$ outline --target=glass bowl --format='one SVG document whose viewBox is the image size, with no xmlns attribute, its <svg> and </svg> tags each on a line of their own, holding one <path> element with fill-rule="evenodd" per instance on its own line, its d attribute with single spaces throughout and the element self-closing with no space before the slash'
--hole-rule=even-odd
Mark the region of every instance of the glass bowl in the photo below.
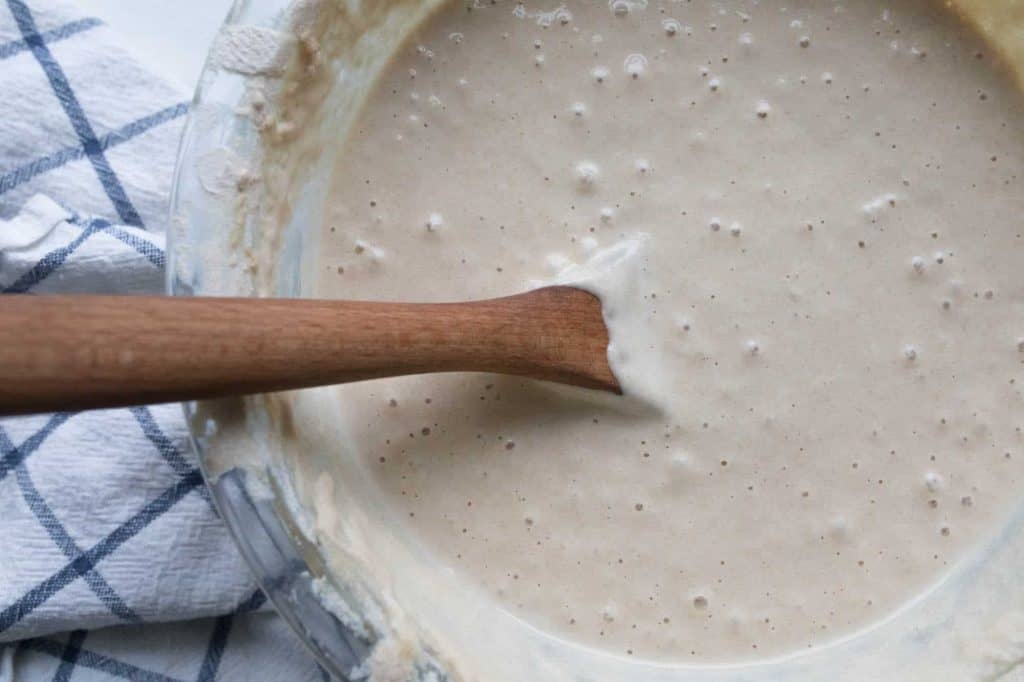
<svg viewBox="0 0 1024 682">
<path fill-rule="evenodd" d="M 301 489 L 291 471 L 305 449 L 320 447 L 333 435 L 329 424 L 317 424 L 311 413 L 335 399 L 329 391 L 315 389 L 285 394 L 185 404 L 185 412 L 207 485 L 238 546 L 272 603 L 331 674 L 342 680 L 367 680 L 373 671 L 388 679 L 481 679 L 717 681 L 730 680 L 995 679 L 1024 659 L 1024 606 L 1006 606 L 1018 597 L 1005 577 L 1024 564 L 1024 514 L 1018 513 L 992 542 L 963 561 L 939 583 L 881 623 L 813 651 L 740 666 L 686 666 L 637 661 L 580 646 L 541 632 L 462 587 L 393 526 L 355 479 L 332 491 L 349 499 L 346 522 L 354 528 L 341 550 L 348 563 L 327 560 L 319 521 L 302 502 L 318 491 Z M 442 0 L 379 0 L 362 4 L 333 0 L 237 0 L 208 58 L 184 132 L 171 197 L 168 290 L 171 295 L 308 297 L 316 274 L 309 258 L 317 249 L 320 210 L 339 145 L 321 144 L 326 130 L 339 139 L 395 45 Z M 1009 61 L 1024 64 L 1024 15 L 1011 0 L 961 0 L 961 9 L 988 31 Z M 388 584 L 369 569 L 372 557 L 409 559 L 420 568 Z M 316 73 L 301 89 L 289 88 L 289 76 L 303 70 Z"/>
</svg>

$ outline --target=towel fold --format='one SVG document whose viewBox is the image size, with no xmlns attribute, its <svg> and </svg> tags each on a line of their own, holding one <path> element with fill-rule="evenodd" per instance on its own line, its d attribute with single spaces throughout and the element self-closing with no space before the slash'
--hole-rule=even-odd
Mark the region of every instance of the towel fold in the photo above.
<svg viewBox="0 0 1024 682">
<path fill-rule="evenodd" d="M 189 445 L 180 406 L 170 405 L 0 420 L 0 680 L 20 678 L 89 679 L 322 679 L 322 673 L 281 619 L 271 611 L 212 506 Z M 4 294 L 89 293 L 162 293 L 164 280 L 166 203 L 186 104 L 186 97 L 144 70 L 98 19 L 85 16 L 73 5 L 52 0 L 0 0 L 0 291 Z"/>
</svg>

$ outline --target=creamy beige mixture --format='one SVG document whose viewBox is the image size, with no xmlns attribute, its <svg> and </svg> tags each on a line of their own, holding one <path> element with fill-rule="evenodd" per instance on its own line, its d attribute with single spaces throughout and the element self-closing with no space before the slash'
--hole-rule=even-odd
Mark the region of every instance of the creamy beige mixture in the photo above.
<svg viewBox="0 0 1024 682">
<path fill-rule="evenodd" d="M 614 363 L 633 396 L 653 397 L 654 407 L 629 398 L 616 402 L 509 377 L 448 374 L 339 387 L 342 426 L 387 503 L 440 562 L 485 588 L 501 606 L 546 631 L 620 655 L 689 662 L 735 662 L 816 647 L 886 617 L 937 581 L 953 563 L 997 530 L 1019 498 L 1023 461 L 1024 211 L 1022 99 L 985 45 L 934 2 L 707 2 L 570 0 L 562 5 L 456 2 L 430 21 L 399 53 L 367 104 L 334 174 L 331 210 L 322 237 L 320 296 L 435 301 L 513 294 L 549 280 L 609 247 L 646 235 L 623 276 L 589 283 L 610 297 Z"/>
</svg>

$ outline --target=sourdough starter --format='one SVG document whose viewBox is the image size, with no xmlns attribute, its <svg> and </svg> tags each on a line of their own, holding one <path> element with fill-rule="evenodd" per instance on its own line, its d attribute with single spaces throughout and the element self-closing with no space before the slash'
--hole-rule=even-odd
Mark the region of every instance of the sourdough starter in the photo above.
<svg viewBox="0 0 1024 682">
<path fill-rule="evenodd" d="M 684 662 L 735 662 L 814 648 L 885 618 L 931 586 L 1005 521 L 1020 496 L 1024 313 L 1021 97 L 994 53 L 951 14 L 933 2 L 708 2 L 569 0 L 561 6 L 453 2 L 401 47 L 368 100 L 337 167 L 321 244 L 319 296 L 406 301 L 464 300 L 511 294 L 550 282 L 604 250 L 630 245 L 629 263 L 584 283 L 605 295 L 613 342 L 611 357 L 628 395 L 617 401 L 515 378 L 466 374 L 383 380 L 339 388 L 342 427 L 386 503 L 437 560 L 490 594 L 496 605 L 557 636 L 621 655 Z"/>
</svg>

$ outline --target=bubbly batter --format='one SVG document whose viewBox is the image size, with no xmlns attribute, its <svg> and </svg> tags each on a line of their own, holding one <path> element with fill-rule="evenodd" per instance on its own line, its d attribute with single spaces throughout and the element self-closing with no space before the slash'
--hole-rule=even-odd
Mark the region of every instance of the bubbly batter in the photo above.
<svg viewBox="0 0 1024 682">
<path fill-rule="evenodd" d="M 646 233 L 632 278 L 631 318 L 653 342 L 646 357 L 612 355 L 629 391 L 658 386 L 657 410 L 639 410 L 520 379 L 480 375 L 427 376 L 340 387 L 343 425 L 388 504 L 443 564 L 485 587 L 502 606 L 550 633 L 622 655 L 675 661 L 735 662 L 816 647 L 885 617 L 926 589 L 1002 523 L 1021 495 L 1024 358 L 1024 224 L 1022 101 L 996 56 L 951 14 L 929 0 L 838 2 L 568 1 L 562 5 L 454 2 L 410 40 L 378 83 L 336 169 L 322 244 L 320 296 L 441 302 L 511 294 L 549 280 L 602 249 Z M 620 341 L 639 331 L 614 319 L 611 334 Z"/>
</svg>

